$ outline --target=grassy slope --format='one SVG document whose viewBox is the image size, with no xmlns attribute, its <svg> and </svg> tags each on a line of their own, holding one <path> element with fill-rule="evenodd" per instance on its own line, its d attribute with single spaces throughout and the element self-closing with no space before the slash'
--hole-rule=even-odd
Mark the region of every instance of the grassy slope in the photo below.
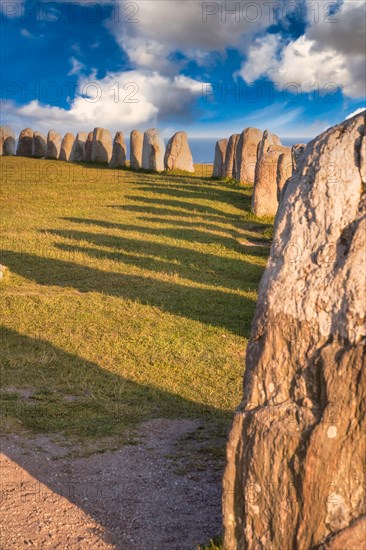
<svg viewBox="0 0 366 550">
<path fill-rule="evenodd" d="M 244 239 L 269 241 L 272 225 L 255 219 L 250 212 L 250 188 L 211 180 L 202 176 L 202 168 L 198 166 L 196 176 L 173 174 L 156 175 L 86 167 L 59 162 L 19 158 L 2 158 L 2 258 L 0 262 L 9 267 L 9 274 L 1 285 L 2 353 L 2 409 L 9 429 L 23 428 L 46 433 L 58 433 L 79 438 L 122 436 L 128 428 L 145 419 L 166 416 L 209 418 L 225 424 L 240 400 L 245 348 L 254 311 L 258 285 L 269 249 L 241 245 Z"/>
</svg>

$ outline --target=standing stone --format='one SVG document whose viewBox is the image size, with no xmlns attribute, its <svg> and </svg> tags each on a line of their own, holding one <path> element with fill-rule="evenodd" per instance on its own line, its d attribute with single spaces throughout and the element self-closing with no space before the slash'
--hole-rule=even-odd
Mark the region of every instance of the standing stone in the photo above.
<svg viewBox="0 0 366 550">
<path fill-rule="evenodd" d="M 292 159 L 293 171 L 294 173 L 297 169 L 299 161 L 305 151 L 307 145 L 303 144 L 295 144 L 292 148 Z"/>
<path fill-rule="evenodd" d="M 142 160 L 143 138 L 143 133 L 138 130 L 133 130 L 130 135 L 130 168 L 134 170 L 138 170 L 142 168 Z"/>
<path fill-rule="evenodd" d="M 238 141 L 237 148 L 237 159 L 238 167 L 237 180 L 243 183 L 254 183 L 257 158 L 257 150 L 259 142 L 262 140 L 262 132 L 255 128 L 246 128 L 242 133 Z"/>
<path fill-rule="evenodd" d="M 85 162 L 89 162 L 88 163 L 92 162 L 92 148 L 93 138 L 94 132 L 92 131 L 93 132 L 89 132 L 85 143 Z"/>
<path fill-rule="evenodd" d="M 137 130 L 133 130 L 130 135 L 130 168 L 135 170 L 142 169 L 142 159 L 143 141 L 143 137 L 144 139 L 143 133 Z"/>
<path fill-rule="evenodd" d="M 275 143 L 273 137 L 273 136 L 270 131 L 266 129 L 263 133 L 262 139 L 261 140 L 258 145 L 257 150 L 257 160 L 260 160 L 261 156 L 268 151 L 269 147 L 276 144 Z"/>
<path fill-rule="evenodd" d="M 257 163 L 255 173 L 255 180 L 252 198 L 252 208 L 254 213 L 259 217 L 266 216 L 275 216 L 278 208 L 277 189 L 277 169 L 279 158 L 281 154 L 291 152 L 290 148 L 275 145 L 271 145 L 266 153 L 263 153 Z"/>
<path fill-rule="evenodd" d="M 277 170 L 277 176 L 276 180 L 277 186 L 277 197 L 279 203 L 280 199 L 283 188 L 287 180 L 291 177 L 293 172 L 292 167 L 292 155 L 291 148 L 287 148 L 289 149 L 285 152 L 280 154 L 278 159 Z"/>
<path fill-rule="evenodd" d="M 32 147 L 33 137 L 34 131 L 30 128 L 26 128 L 20 132 L 16 154 L 18 156 L 28 157 L 28 158 L 32 157 Z"/>
<path fill-rule="evenodd" d="M 114 139 L 113 146 L 112 157 L 109 165 L 111 169 L 112 168 L 122 168 L 126 166 L 126 161 L 127 153 L 125 141 L 123 132 L 117 132 Z"/>
<path fill-rule="evenodd" d="M 62 141 L 61 146 L 59 157 L 59 160 L 68 161 L 70 160 L 70 158 L 75 139 L 74 135 L 71 133 L 66 133 Z"/>
<path fill-rule="evenodd" d="M 278 135 L 274 134 L 272 134 L 272 138 L 273 142 L 274 145 L 278 145 L 281 146 L 282 144 L 281 140 Z"/>
<path fill-rule="evenodd" d="M 73 144 L 71 153 L 69 158 L 70 162 L 84 162 L 85 160 L 85 144 L 88 136 L 87 132 L 78 132 Z"/>
<path fill-rule="evenodd" d="M 228 142 L 228 139 L 223 139 L 216 142 L 215 151 L 214 165 L 212 178 L 221 178 L 225 177 L 225 165 Z"/>
<path fill-rule="evenodd" d="M 58 159 L 60 154 L 61 145 L 62 139 L 61 135 L 53 130 L 49 130 L 47 138 L 46 155 L 45 155 L 47 159 Z"/>
<path fill-rule="evenodd" d="M 227 146 L 224 169 L 224 177 L 227 178 L 236 179 L 238 170 L 236 153 L 237 149 L 237 145 L 240 138 L 240 134 L 235 134 L 230 137 Z"/>
<path fill-rule="evenodd" d="M 192 173 L 194 173 L 194 167 L 193 160 L 186 132 L 177 132 L 169 141 L 165 152 L 164 165 L 166 170 L 180 170 Z"/>
<path fill-rule="evenodd" d="M 36 131 L 33 135 L 32 148 L 32 157 L 35 158 L 39 158 L 37 159 L 44 158 L 46 155 L 46 140 L 45 136 L 41 133 Z"/>
<path fill-rule="evenodd" d="M 93 138 L 91 152 L 91 162 L 96 163 L 106 164 L 111 160 L 113 144 L 112 139 L 111 133 L 107 130 L 102 128 L 95 128 L 93 134 Z"/>
<path fill-rule="evenodd" d="M 143 146 L 142 159 L 142 168 L 147 170 L 151 170 L 160 172 L 164 170 L 164 161 L 165 147 L 163 142 L 157 129 L 148 129 L 144 134 Z"/>
<path fill-rule="evenodd" d="M 366 148 L 365 116 L 359 115 L 325 131 L 308 145 L 300 167 L 286 184 L 286 201 L 281 202 L 276 220 L 274 239 L 268 264 L 260 285 L 258 303 L 247 350 L 243 400 L 235 415 L 227 446 L 227 461 L 223 485 L 224 550 L 273 550 L 358 549 L 363 547 L 366 523 L 365 510 L 366 397 L 365 324 L 366 277 L 360 275 L 366 273 L 366 194 L 361 175 L 366 169 L 362 152 Z"/>
<path fill-rule="evenodd" d="M 12 129 L 7 126 L 3 126 L 5 127 L 0 127 L 0 156 L 15 156 L 15 135 Z"/>
</svg>

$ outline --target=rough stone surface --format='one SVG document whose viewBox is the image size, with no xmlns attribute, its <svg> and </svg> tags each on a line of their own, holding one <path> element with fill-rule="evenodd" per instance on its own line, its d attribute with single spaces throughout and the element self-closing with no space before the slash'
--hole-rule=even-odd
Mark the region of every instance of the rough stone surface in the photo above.
<svg viewBox="0 0 366 550">
<path fill-rule="evenodd" d="M 126 161 L 127 153 L 125 141 L 123 132 L 120 131 L 116 133 L 114 140 L 113 145 L 112 157 L 109 166 L 114 169 L 118 168 L 122 168 L 126 166 Z"/>
<path fill-rule="evenodd" d="M 254 213 L 258 216 L 274 216 L 278 209 L 277 186 L 277 170 L 279 158 L 281 154 L 286 154 L 291 151 L 290 148 L 276 145 L 271 145 L 267 152 L 262 154 L 260 158 L 257 162 L 255 174 L 255 180 L 252 198 L 252 208 Z"/>
<path fill-rule="evenodd" d="M 143 133 L 138 130 L 133 130 L 130 135 L 130 168 L 137 170 L 142 168 L 142 159 L 143 141 L 144 137 Z"/>
<path fill-rule="evenodd" d="M 257 150 L 257 161 L 258 159 L 259 161 L 263 154 L 267 152 L 270 146 L 275 145 L 280 145 L 279 143 L 275 144 L 274 138 L 270 131 L 267 128 L 263 133 L 262 139 L 261 140 L 258 145 Z"/>
<path fill-rule="evenodd" d="M 277 175 L 276 179 L 277 185 L 277 197 L 279 203 L 280 201 L 281 194 L 284 186 L 287 180 L 291 177 L 293 172 L 292 165 L 292 152 L 290 146 L 287 151 L 279 155 L 277 167 Z"/>
<path fill-rule="evenodd" d="M 237 150 L 237 159 L 238 167 L 237 180 L 243 183 L 254 183 L 255 175 L 255 171 L 257 160 L 257 150 L 259 142 L 262 140 L 262 132 L 255 128 L 246 128 L 242 133 L 238 141 Z"/>
<path fill-rule="evenodd" d="M 8 126 L 0 127 L 0 156 L 15 156 L 15 135 L 12 129 Z"/>
<path fill-rule="evenodd" d="M 88 163 L 92 162 L 92 149 L 93 137 L 94 133 L 92 130 L 88 135 L 85 144 L 85 162 L 89 162 Z"/>
<path fill-rule="evenodd" d="M 32 147 L 33 137 L 34 131 L 30 128 L 26 128 L 20 132 L 18 142 L 16 153 L 17 156 L 32 157 Z"/>
<path fill-rule="evenodd" d="M 306 144 L 295 144 L 292 148 L 292 158 L 293 172 L 295 172 L 299 163 L 299 161 L 306 148 Z"/>
<path fill-rule="evenodd" d="M 93 138 L 91 150 L 91 162 L 96 163 L 106 164 L 110 162 L 112 154 L 113 144 L 111 133 L 107 130 L 102 128 L 95 128 L 93 134 Z"/>
<path fill-rule="evenodd" d="M 224 177 L 229 178 L 236 179 L 238 171 L 237 160 L 236 151 L 237 153 L 237 145 L 240 138 L 240 134 L 235 134 L 230 136 L 227 147 L 224 170 Z"/>
<path fill-rule="evenodd" d="M 75 136 L 71 133 L 66 133 L 62 141 L 61 146 L 59 157 L 59 160 L 68 161 L 69 161 L 75 140 Z"/>
<path fill-rule="evenodd" d="M 366 201 L 362 149 L 366 144 L 364 116 L 359 115 L 328 130 L 309 143 L 298 168 L 286 185 L 284 198 L 280 205 L 276 220 L 274 239 L 268 264 L 260 285 L 258 302 L 247 352 L 243 400 L 235 416 L 229 438 L 223 488 L 224 550 L 311 550 L 328 548 L 357 549 L 365 522 L 366 380 L 365 341 L 365 310 L 366 280 L 364 276 L 366 269 Z"/>
<path fill-rule="evenodd" d="M 71 161 L 69 162 L 84 162 L 85 160 L 85 146 L 88 135 L 87 132 L 78 132 L 73 144 L 69 160 Z"/>
<path fill-rule="evenodd" d="M 225 175 L 225 165 L 228 142 L 228 139 L 223 139 L 216 142 L 215 151 L 214 165 L 213 170 L 213 178 L 223 178 Z"/>
<path fill-rule="evenodd" d="M 47 159 L 57 159 L 59 158 L 61 146 L 62 138 L 60 134 L 53 130 L 50 130 L 47 136 L 46 155 L 45 155 Z"/>
<path fill-rule="evenodd" d="M 194 173 L 194 165 L 192 156 L 188 141 L 187 133 L 182 131 L 176 133 L 169 141 L 165 152 L 164 165 L 166 170 L 180 170 L 192 173 Z"/>
<path fill-rule="evenodd" d="M 281 139 L 280 139 L 278 135 L 274 134 L 272 134 L 272 138 L 274 146 L 275 145 L 282 145 Z"/>
<path fill-rule="evenodd" d="M 144 134 L 142 157 L 142 168 L 147 170 L 151 170 L 160 172 L 164 170 L 164 162 L 165 148 L 164 143 L 157 129 L 148 129 Z"/>
<path fill-rule="evenodd" d="M 35 158 L 44 158 L 46 155 L 46 140 L 45 136 L 41 133 L 36 131 L 33 135 L 32 148 L 32 157 Z"/>
</svg>

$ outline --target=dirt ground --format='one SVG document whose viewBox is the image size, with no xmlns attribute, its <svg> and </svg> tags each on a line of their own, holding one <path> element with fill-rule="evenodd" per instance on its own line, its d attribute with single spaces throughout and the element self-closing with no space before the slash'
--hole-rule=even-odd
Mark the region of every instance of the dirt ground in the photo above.
<svg viewBox="0 0 366 550">
<path fill-rule="evenodd" d="M 1 465 L 1 548 L 5 550 L 17 548 L 101 549 L 148 550 L 191 550 L 221 532 L 221 471 L 214 468 L 184 468 L 184 457 L 176 453 L 180 441 L 194 433 L 200 426 L 200 422 L 187 420 L 154 420 L 143 424 L 138 444 L 122 446 L 119 450 L 82 458 L 66 457 L 66 449 L 53 443 L 45 435 L 30 439 L 14 435 L 1 438 Z"/>
</svg>

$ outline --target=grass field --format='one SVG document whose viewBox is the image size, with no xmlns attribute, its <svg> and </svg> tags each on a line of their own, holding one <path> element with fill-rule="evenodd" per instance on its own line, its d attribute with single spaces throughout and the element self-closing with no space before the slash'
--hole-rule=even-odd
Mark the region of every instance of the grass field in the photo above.
<svg viewBox="0 0 366 550">
<path fill-rule="evenodd" d="M 251 187 L 211 180 L 202 166 L 196 166 L 196 175 L 138 173 L 49 161 L 4 156 L 1 160 L 1 232 L 3 253 L 0 262 L 10 270 L 1 284 L 2 339 L 1 404 L 5 429 L 65 436 L 69 441 L 96 442 L 101 446 L 128 440 L 127 435 L 143 420 L 162 417 L 203 418 L 218 426 L 227 426 L 233 410 L 240 402 L 245 350 L 256 301 L 258 284 L 265 266 L 269 247 L 272 232 L 271 220 L 257 220 L 250 211 Z"/>
</svg>

